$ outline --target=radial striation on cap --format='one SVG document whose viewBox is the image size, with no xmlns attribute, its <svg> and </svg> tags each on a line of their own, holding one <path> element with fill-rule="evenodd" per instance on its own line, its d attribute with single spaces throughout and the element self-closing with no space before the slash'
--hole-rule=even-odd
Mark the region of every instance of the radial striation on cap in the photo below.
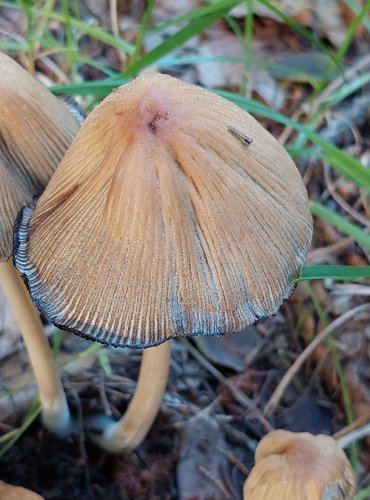
<svg viewBox="0 0 370 500">
<path fill-rule="evenodd" d="M 0 52 L 0 166 L 0 262 L 8 260 L 12 253 L 13 237 L 13 225 L 19 211 L 24 205 L 30 203 L 34 196 L 41 194 L 79 129 L 80 123 L 59 100 L 12 59 Z"/>
<path fill-rule="evenodd" d="M 45 316 L 56 325 L 91 339 L 117 346 L 145 347 L 158 344 L 173 337 L 188 335 L 218 335 L 241 330 L 261 318 L 275 314 L 282 302 L 293 290 L 291 282 L 298 274 L 310 246 L 312 226 L 304 184 L 293 162 L 280 144 L 249 114 L 217 95 L 165 75 L 150 73 L 140 77 L 111 94 L 89 116 L 36 207 L 27 207 L 20 218 L 16 240 L 15 262 L 27 283 L 34 300 Z"/>
</svg>

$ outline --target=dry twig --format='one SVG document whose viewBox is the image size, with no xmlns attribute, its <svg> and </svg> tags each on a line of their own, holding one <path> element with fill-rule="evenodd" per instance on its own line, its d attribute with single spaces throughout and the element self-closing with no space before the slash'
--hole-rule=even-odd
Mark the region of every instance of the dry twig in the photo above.
<svg viewBox="0 0 370 500">
<path fill-rule="evenodd" d="M 342 326 L 348 321 L 357 315 L 364 313 L 370 313 L 370 304 L 363 304 L 354 308 L 337 318 L 319 333 L 316 337 L 305 349 L 298 357 L 286 373 L 276 388 L 270 399 L 267 403 L 262 414 L 267 415 L 272 413 L 280 401 L 286 389 L 306 360 L 330 333 Z"/>
</svg>

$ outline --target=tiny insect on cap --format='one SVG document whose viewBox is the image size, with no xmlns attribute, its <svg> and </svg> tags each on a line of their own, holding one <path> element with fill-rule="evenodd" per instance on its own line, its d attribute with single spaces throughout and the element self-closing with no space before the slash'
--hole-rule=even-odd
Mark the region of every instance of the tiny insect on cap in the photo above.
<svg viewBox="0 0 370 500">
<path fill-rule="evenodd" d="M 19 211 L 24 205 L 31 202 L 34 196 L 41 194 L 73 139 L 79 129 L 80 124 L 63 104 L 42 85 L 13 60 L 0 52 L 0 193 L 0 262 L 8 260 L 12 252 L 14 222 Z"/>
<path fill-rule="evenodd" d="M 291 280 L 297 276 L 310 245 L 312 228 L 305 187 L 294 164 L 281 145 L 247 113 L 219 96 L 166 75 L 148 73 L 121 87 L 105 99 L 89 116 L 36 207 L 25 208 L 19 222 L 15 259 L 16 264 L 26 281 L 35 302 L 46 317 L 56 325 L 91 339 L 117 346 L 145 347 L 158 344 L 172 337 L 197 334 L 218 335 L 241 330 L 258 319 L 275 314 L 282 302 L 292 291 Z"/>
</svg>

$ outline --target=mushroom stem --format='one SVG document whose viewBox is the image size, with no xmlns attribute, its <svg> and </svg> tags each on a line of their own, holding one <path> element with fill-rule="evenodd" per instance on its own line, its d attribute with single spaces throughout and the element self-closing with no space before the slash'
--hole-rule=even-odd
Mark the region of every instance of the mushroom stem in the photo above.
<svg viewBox="0 0 370 500">
<path fill-rule="evenodd" d="M 171 340 L 160 345 L 145 349 L 143 353 L 138 381 L 134 395 L 125 413 L 118 422 L 113 421 L 108 417 L 95 416 L 90 419 L 87 425 L 89 437 L 98 445 L 105 450 L 115 453 L 132 450 L 140 444 L 149 430 L 157 414 L 167 382 L 170 362 Z"/>
<path fill-rule="evenodd" d="M 42 419 L 45 426 L 48 430 L 60 435 L 68 434 L 71 428 L 71 419 L 64 391 L 54 362 L 49 344 L 44 334 L 41 319 L 33 304 L 25 286 L 11 260 L 0 263 L 0 284 L 13 311 L 25 343 L 32 366 L 39 391 L 39 395 L 42 408 Z"/>
</svg>

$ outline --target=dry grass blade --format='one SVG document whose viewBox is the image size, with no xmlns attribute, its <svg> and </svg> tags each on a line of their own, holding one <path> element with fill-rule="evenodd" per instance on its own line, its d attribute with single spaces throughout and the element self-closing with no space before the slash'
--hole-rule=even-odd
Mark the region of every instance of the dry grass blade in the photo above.
<svg viewBox="0 0 370 500">
<path fill-rule="evenodd" d="M 296 360 L 286 373 L 278 385 L 264 409 L 264 415 L 268 415 L 272 413 L 280 401 L 286 389 L 303 364 L 313 352 L 324 340 L 328 335 L 345 324 L 348 321 L 357 315 L 365 313 L 370 314 L 370 304 L 364 304 L 354 308 L 337 318 L 325 328 L 320 333 L 306 348 L 298 357 Z"/>
<path fill-rule="evenodd" d="M 346 435 L 342 437 L 337 439 L 337 441 L 338 445 L 342 448 L 346 448 L 365 437 L 369 436 L 370 434 L 370 422 L 358 429 L 356 429 Z"/>
<path fill-rule="evenodd" d="M 228 388 L 236 400 L 254 414 L 263 426 L 267 432 L 269 432 L 274 429 L 271 425 L 257 408 L 255 403 L 249 398 L 218 370 L 195 348 L 188 341 L 187 345 L 187 349 L 196 360 L 212 375 L 222 384 Z"/>
</svg>

